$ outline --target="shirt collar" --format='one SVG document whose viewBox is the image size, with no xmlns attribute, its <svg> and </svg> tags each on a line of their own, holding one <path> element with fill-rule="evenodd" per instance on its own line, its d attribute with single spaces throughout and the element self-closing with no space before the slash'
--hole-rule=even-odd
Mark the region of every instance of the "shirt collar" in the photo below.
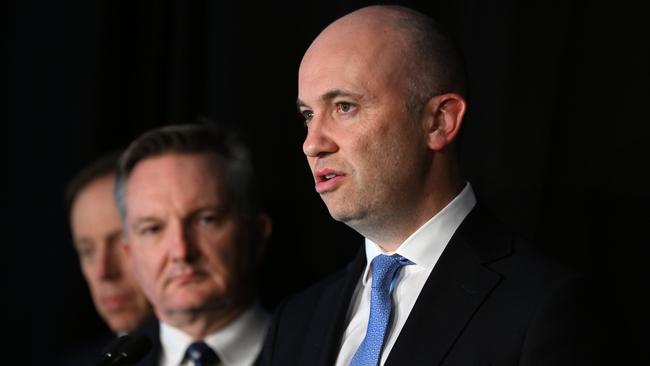
<svg viewBox="0 0 650 366">
<path fill-rule="evenodd" d="M 367 262 L 362 281 L 364 287 L 370 279 L 370 264 L 375 256 L 382 254 L 390 255 L 398 254 L 414 263 L 416 267 L 429 270 L 433 268 L 455 231 L 476 204 L 476 198 L 469 182 L 468 181 L 463 189 L 451 202 L 413 233 L 399 246 L 395 252 L 384 252 L 377 244 L 366 238 L 365 247 Z"/>
<path fill-rule="evenodd" d="M 160 336 L 163 352 L 162 356 L 164 359 L 163 365 L 180 365 L 183 360 L 184 355 L 187 348 L 192 342 L 194 340 L 190 336 L 180 330 L 162 322 L 160 324 Z"/>
<path fill-rule="evenodd" d="M 225 366 L 248 365 L 253 364 L 261 348 L 270 320 L 268 314 L 257 304 L 247 310 L 225 327 L 207 336 L 203 341 L 216 352 Z M 194 341 L 191 337 L 180 330 L 169 325 L 161 322 L 161 341 L 164 349 L 165 365 L 180 365 L 183 360 L 187 347 Z"/>
</svg>

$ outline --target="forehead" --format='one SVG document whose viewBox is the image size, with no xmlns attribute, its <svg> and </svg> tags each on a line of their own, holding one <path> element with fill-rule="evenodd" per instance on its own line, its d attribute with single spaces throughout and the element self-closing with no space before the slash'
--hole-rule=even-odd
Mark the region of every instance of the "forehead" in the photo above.
<svg viewBox="0 0 650 366">
<path fill-rule="evenodd" d="M 115 181 L 115 174 L 107 174 L 95 178 L 90 181 L 82 188 L 79 191 L 73 202 L 72 206 L 73 210 L 81 206 L 91 205 L 94 203 L 104 203 L 112 201 L 112 193 Z"/>
<path fill-rule="evenodd" d="M 215 204 L 222 200 L 222 192 L 225 182 L 225 162 L 223 158 L 212 153 L 168 153 L 161 155 L 147 158 L 137 163 L 128 178 L 126 186 L 126 195 L 127 207 L 129 211 L 136 208 L 166 205 L 170 204 L 179 206 L 191 204 L 210 203 Z"/>
<path fill-rule="evenodd" d="M 357 24 L 349 22 L 344 22 L 340 24 L 335 23 L 320 34 L 307 51 L 301 63 L 299 71 L 299 99 L 307 101 L 320 97 L 329 90 L 340 89 L 362 94 L 373 94 L 390 89 L 399 89 L 405 84 L 400 60 L 404 51 L 398 40 L 398 35 L 389 27 L 375 24 L 376 29 L 365 23 Z"/>
<path fill-rule="evenodd" d="M 113 198 L 113 190 L 115 179 L 114 174 L 108 174 L 92 180 L 84 187 L 80 190 L 71 207 L 71 225 L 75 235 L 87 234 L 92 231 L 98 231 L 113 230 L 116 226 L 119 230 L 119 214 Z"/>
</svg>

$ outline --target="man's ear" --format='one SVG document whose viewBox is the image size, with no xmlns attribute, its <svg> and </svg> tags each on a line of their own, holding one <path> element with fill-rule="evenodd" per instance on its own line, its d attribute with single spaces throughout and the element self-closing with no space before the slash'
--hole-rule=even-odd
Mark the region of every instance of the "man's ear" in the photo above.
<svg viewBox="0 0 650 366">
<path fill-rule="evenodd" d="M 424 118 L 426 118 L 426 126 L 428 134 L 428 147 L 435 151 L 440 151 L 453 142 L 460 131 L 461 126 L 466 109 L 466 100 L 460 94 L 452 93 L 446 93 L 431 98 L 424 108 Z"/>
</svg>

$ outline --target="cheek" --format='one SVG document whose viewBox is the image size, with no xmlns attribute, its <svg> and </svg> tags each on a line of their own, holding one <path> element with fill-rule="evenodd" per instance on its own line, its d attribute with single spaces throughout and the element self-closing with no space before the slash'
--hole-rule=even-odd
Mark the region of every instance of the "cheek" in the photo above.
<svg viewBox="0 0 650 366">
<path fill-rule="evenodd" d="M 385 116 L 377 116 L 364 124 L 356 131 L 350 135 L 348 144 L 353 151 L 362 159 L 371 159 L 375 157 L 385 156 L 385 152 L 391 150 L 395 144 L 395 137 L 401 132 L 396 128 L 399 122 Z"/>
<path fill-rule="evenodd" d="M 96 266 L 93 262 L 87 261 L 89 262 L 81 263 L 81 270 L 83 275 L 91 289 L 96 289 L 100 281 L 97 272 L 98 272 Z"/>
<path fill-rule="evenodd" d="M 96 280 L 96 277 L 90 276 L 85 276 L 87 283 L 87 285 L 90 291 L 93 296 L 98 296 L 100 292 L 100 288 L 101 282 L 98 280 Z"/>
<path fill-rule="evenodd" d="M 237 252 L 231 249 L 229 244 L 222 247 L 213 248 L 212 254 L 208 261 L 208 270 L 220 281 L 229 281 L 236 269 L 238 260 Z"/>
<path fill-rule="evenodd" d="M 124 262 L 124 266 L 123 275 L 125 279 L 125 282 L 127 282 L 133 286 L 133 287 L 137 286 L 138 282 L 138 277 L 135 270 L 135 267 L 133 267 L 130 261 L 126 261 L 128 262 Z"/>
<path fill-rule="evenodd" d="M 90 263 L 88 262 L 81 261 L 80 264 L 80 268 L 83 275 L 86 279 L 87 281 L 91 281 L 92 277 L 93 269 Z"/>
<path fill-rule="evenodd" d="M 413 126 L 405 125 L 406 124 L 415 123 L 412 121 L 402 121 L 382 130 L 380 135 L 376 138 L 377 144 L 381 150 L 383 157 L 397 164 L 409 163 L 413 152 L 420 148 L 423 144 L 422 134 L 417 132 Z"/>
<path fill-rule="evenodd" d="M 234 232 L 220 237 L 219 240 L 215 240 L 211 246 L 210 251 L 210 255 L 208 255 L 207 270 L 211 272 L 214 280 L 226 287 L 232 287 L 233 283 L 239 280 L 244 270 L 244 266 L 251 254 L 248 251 L 246 246 L 241 244 L 244 241 L 235 237 Z"/>
<path fill-rule="evenodd" d="M 351 145 L 351 157 L 354 161 L 355 169 L 364 172 L 364 175 L 370 174 L 371 175 L 379 174 L 384 169 L 388 168 L 388 165 L 394 155 L 393 146 L 386 143 L 386 140 L 381 136 L 374 135 L 364 138 L 355 140 Z"/>
<path fill-rule="evenodd" d="M 350 133 L 343 137 L 340 145 L 343 146 L 343 158 L 351 162 L 355 169 L 369 164 L 369 160 L 373 159 L 373 151 L 376 146 L 375 135 L 364 135 L 368 132 L 362 131 L 359 133 L 355 131 L 355 133 Z"/>
<path fill-rule="evenodd" d="M 132 256 L 129 261 L 128 265 L 132 271 L 135 281 L 141 283 L 146 290 L 155 287 L 156 278 L 158 271 L 156 263 L 158 262 L 156 253 L 148 251 L 132 251 Z"/>
<path fill-rule="evenodd" d="M 313 174 L 314 170 L 314 167 L 316 162 L 316 158 L 312 157 L 307 157 L 307 162 L 309 167 Z"/>
</svg>

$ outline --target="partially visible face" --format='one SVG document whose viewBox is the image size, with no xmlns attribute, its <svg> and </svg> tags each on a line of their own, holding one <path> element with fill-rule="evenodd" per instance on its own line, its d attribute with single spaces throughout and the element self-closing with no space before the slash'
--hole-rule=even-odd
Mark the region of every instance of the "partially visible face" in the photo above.
<svg viewBox="0 0 650 366">
<path fill-rule="evenodd" d="M 182 154 L 170 153 L 144 159 L 136 164 L 126 184 L 127 230 L 128 246 L 140 281 L 161 320 L 179 325 L 177 315 L 195 314 L 205 311 L 226 311 L 240 305 L 248 295 L 248 281 L 252 272 L 251 263 L 257 255 L 251 250 L 250 227 L 239 214 L 235 203 L 224 185 L 224 160 L 213 154 Z"/>
<path fill-rule="evenodd" d="M 324 31 L 311 46 L 303 58 L 299 72 L 299 108 L 307 123 L 307 136 L 302 146 L 316 183 L 316 191 L 320 194 L 332 216 L 363 233 L 363 229 L 379 226 L 417 204 L 425 189 L 422 185 L 429 152 L 426 142 L 426 130 L 418 117 L 406 111 L 407 85 L 402 65 L 405 61 L 397 38 L 385 35 L 381 24 L 368 24 L 361 20 L 348 21 L 344 19 Z"/>
<path fill-rule="evenodd" d="M 72 205 L 71 214 L 71 228 L 83 275 L 87 282 L 97 311 L 114 332 L 134 330 L 151 312 L 151 308 L 136 280 L 131 268 L 127 264 L 123 245 L 122 230 L 119 214 L 113 198 L 114 175 L 97 178 L 80 191 Z"/>
</svg>

